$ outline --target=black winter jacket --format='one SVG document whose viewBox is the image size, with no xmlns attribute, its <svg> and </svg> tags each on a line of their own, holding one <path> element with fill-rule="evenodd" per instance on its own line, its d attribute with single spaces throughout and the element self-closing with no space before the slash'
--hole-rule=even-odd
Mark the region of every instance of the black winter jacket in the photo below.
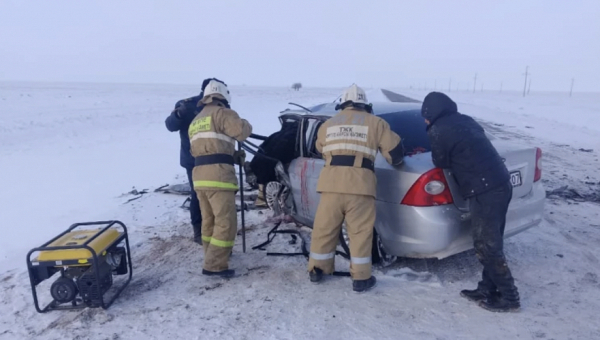
<svg viewBox="0 0 600 340">
<path fill-rule="evenodd" d="M 472 117 L 458 113 L 456 104 L 444 94 L 436 92 L 432 92 L 425 97 L 422 107 L 422 116 L 430 122 L 427 130 L 432 150 L 432 159 L 435 166 L 444 169 L 450 169 L 459 185 L 461 194 L 466 198 L 483 193 L 498 187 L 509 181 L 510 176 L 502 158 L 486 136 L 483 128 Z"/>
<path fill-rule="evenodd" d="M 202 97 L 201 95 L 178 101 L 175 105 L 175 108 L 170 115 L 166 118 L 165 123 L 167 129 L 172 132 L 179 131 L 181 141 L 180 156 L 180 165 L 187 169 L 194 169 L 194 159 L 190 152 L 190 142 L 188 132 L 189 126 L 195 117 L 201 110 L 203 106 L 197 108 L 197 104 Z"/>
</svg>

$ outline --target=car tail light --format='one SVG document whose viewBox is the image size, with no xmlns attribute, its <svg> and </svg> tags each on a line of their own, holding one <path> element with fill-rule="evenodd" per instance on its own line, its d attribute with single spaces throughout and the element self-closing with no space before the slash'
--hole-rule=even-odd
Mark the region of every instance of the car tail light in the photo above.
<svg viewBox="0 0 600 340">
<path fill-rule="evenodd" d="M 534 182 L 536 182 L 540 180 L 542 176 L 542 151 L 540 148 L 536 148 L 536 160 L 535 169 Z"/>
<path fill-rule="evenodd" d="M 454 202 L 445 177 L 442 169 L 438 168 L 435 168 L 422 175 L 413 185 L 409 190 L 400 204 L 414 206 L 433 206 L 451 204 Z"/>
</svg>

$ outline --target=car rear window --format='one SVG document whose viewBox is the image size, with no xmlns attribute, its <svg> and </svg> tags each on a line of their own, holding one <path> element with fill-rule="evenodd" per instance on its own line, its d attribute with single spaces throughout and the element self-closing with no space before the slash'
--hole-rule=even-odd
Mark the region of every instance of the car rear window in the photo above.
<svg viewBox="0 0 600 340">
<path fill-rule="evenodd" d="M 426 131 L 426 124 L 421 116 L 420 110 L 410 110 L 383 114 L 378 116 L 386 121 L 390 126 L 390 128 L 402 138 L 405 151 L 405 155 L 412 155 L 431 151 L 431 147 L 429 141 Z"/>
</svg>

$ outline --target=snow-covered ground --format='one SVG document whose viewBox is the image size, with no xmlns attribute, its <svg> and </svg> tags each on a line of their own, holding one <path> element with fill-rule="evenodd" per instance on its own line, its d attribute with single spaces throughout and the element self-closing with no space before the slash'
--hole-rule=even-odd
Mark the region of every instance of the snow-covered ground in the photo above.
<svg viewBox="0 0 600 340">
<path fill-rule="evenodd" d="M 241 238 L 237 239 L 231 263 L 241 276 L 228 281 L 201 276 L 202 248 L 190 241 L 191 233 L 187 212 L 179 208 L 185 197 L 152 192 L 158 186 L 185 182 L 184 172 L 178 165 L 178 134 L 166 131 L 164 121 L 177 99 L 197 94 L 196 86 L 80 84 L 0 83 L 0 235 L 0 284 L 3 294 L 0 303 L 0 339 L 312 339 L 600 339 L 600 246 L 600 205 L 592 203 L 548 199 L 544 223 L 506 241 L 505 249 L 522 297 L 523 311 L 507 315 L 489 313 L 460 297 L 458 291 L 475 286 L 481 268 L 470 251 L 441 261 L 404 260 L 388 268 L 375 270 L 380 284 L 370 293 L 353 295 L 349 278 L 333 278 L 318 287 L 308 282 L 304 257 L 270 257 L 250 247 L 264 241 L 270 225 L 265 222 L 269 213 L 249 212 L 248 216 L 247 254 L 242 253 Z M 568 185 L 582 192 L 600 191 L 599 156 L 600 94 L 532 94 L 524 99 L 517 93 L 484 93 L 451 92 L 461 111 L 482 120 L 494 134 L 544 149 L 544 180 L 548 190 Z M 77 221 L 119 219 L 130 227 L 134 273 L 132 283 L 109 310 L 94 309 L 72 312 L 35 313 L 24 259 L 26 252 Z M 303 89 L 297 92 L 282 88 L 232 87 L 232 106 L 253 124 L 255 133 L 268 134 L 278 128 L 277 114 L 292 101 L 306 106 L 336 99 L 342 89 Z M 279 235 L 268 250 L 295 251 L 288 238 Z M 133 187 L 151 192 L 126 205 Z M 427 92 L 390 89 L 421 101 Z M 374 88 L 368 92 L 372 100 L 385 98 Z M 311 231 L 301 229 L 308 240 Z"/>
</svg>

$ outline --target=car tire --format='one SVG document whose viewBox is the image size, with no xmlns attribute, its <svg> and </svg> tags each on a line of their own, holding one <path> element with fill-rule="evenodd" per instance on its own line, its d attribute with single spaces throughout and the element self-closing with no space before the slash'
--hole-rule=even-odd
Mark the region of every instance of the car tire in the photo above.
<svg viewBox="0 0 600 340">
<path fill-rule="evenodd" d="M 381 242 L 381 240 L 376 230 L 374 228 L 373 232 L 372 257 L 372 264 L 375 265 L 387 266 L 395 262 L 398 258 L 395 256 L 390 255 L 386 253 Z M 342 256 L 348 259 L 350 258 L 349 241 L 348 235 L 347 235 L 345 223 L 344 223 L 340 232 L 339 237 L 339 242 L 343 252 Z"/>
<path fill-rule="evenodd" d="M 280 190 L 281 190 L 282 184 L 276 181 L 272 181 L 267 183 L 267 184 L 263 186 L 263 197 L 269 209 L 271 209 L 275 214 L 276 217 L 281 214 L 281 208 L 278 195 Z"/>
</svg>

